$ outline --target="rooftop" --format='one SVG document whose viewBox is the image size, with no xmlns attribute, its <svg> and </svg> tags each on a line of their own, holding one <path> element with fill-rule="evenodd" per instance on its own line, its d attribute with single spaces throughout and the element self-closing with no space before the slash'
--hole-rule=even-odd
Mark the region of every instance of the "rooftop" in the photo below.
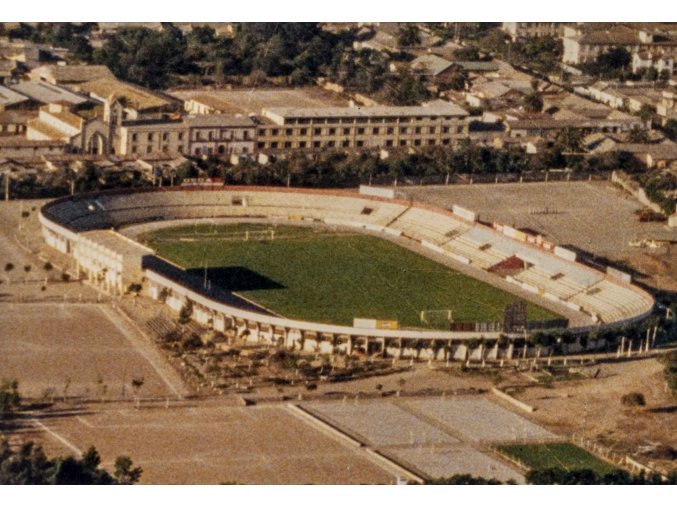
<svg viewBox="0 0 677 507">
<path fill-rule="evenodd" d="M 262 109 L 278 107 L 315 108 L 346 106 L 348 100 L 319 87 L 309 86 L 292 89 L 284 88 L 254 88 L 235 90 L 212 90 L 204 88 L 171 92 L 175 96 L 186 101 L 193 99 L 228 114 L 240 114 L 245 115 L 261 113 Z"/>
<path fill-rule="evenodd" d="M 427 105 L 417 106 L 391 106 L 357 107 L 298 108 L 286 107 L 270 108 L 264 111 L 264 115 L 274 115 L 285 119 L 290 118 L 362 118 L 385 117 L 450 116 L 464 117 L 469 115 L 467 111 L 453 103 L 439 100 Z"/>
<path fill-rule="evenodd" d="M 89 99 L 59 86 L 44 82 L 38 81 L 27 81 L 15 85 L 11 85 L 11 89 L 39 102 L 47 104 L 62 101 L 74 105 L 78 105 L 86 103 Z"/>
<path fill-rule="evenodd" d="M 449 68 L 453 63 L 439 56 L 432 54 L 427 54 L 418 57 L 411 62 L 410 65 L 411 69 L 420 72 L 424 72 L 433 76 L 436 76 Z"/>
<path fill-rule="evenodd" d="M 29 100 L 27 97 L 17 92 L 3 86 L 0 86 L 0 105 L 5 107 L 9 106 Z"/>
<path fill-rule="evenodd" d="M 111 72 L 105 65 L 45 65 L 35 69 L 30 72 L 31 77 L 41 78 L 41 77 L 54 79 L 56 82 L 71 83 L 80 83 L 95 80 L 101 78 L 114 78 Z"/>
<path fill-rule="evenodd" d="M 104 100 L 124 99 L 129 107 L 140 110 L 149 109 L 160 108 L 172 105 L 177 101 L 160 93 L 153 92 L 144 88 L 113 78 L 101 78 L 83 83 L 79 88 L 84 92 Z"/>
</svg>

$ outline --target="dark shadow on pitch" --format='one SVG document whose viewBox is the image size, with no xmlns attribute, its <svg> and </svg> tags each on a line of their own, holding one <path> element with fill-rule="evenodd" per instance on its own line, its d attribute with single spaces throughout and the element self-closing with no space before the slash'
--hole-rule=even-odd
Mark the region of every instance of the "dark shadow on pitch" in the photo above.
<svg viewBox="0 0 677 507">
<path fill-rule="evenodd" d="M 229 266 L 227 267 L 211 267 L 206 270 L 206 276 L 207 280 L 223 289 L 233 292 L 244 291 L 279 289 L 285 289 L 285 286 L 267 277 L 242 266 Z M 194 268 L 186 270 L 190 275 L 205 277 L 205 268 Z"/>
</svg>

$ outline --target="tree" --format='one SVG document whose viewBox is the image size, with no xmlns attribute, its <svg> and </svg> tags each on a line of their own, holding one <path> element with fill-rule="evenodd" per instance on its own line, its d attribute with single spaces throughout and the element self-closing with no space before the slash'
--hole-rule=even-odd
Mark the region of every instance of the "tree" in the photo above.
<svg viewBox="0 0 677 507">
<path fill-rule="evenodd" d="M 79 459 L 71 456 L 51 459 L 46 456 L 42 448 L 31 442 L 24 443 L 16 451 L 11 448 L 6 440 L 1 440 L 0 445 L 0 484 L 5 485 L 95 485 L 136 484 L 140 479 L 142 471 L 140 467 L 134 467 L 130 459 L 124 456 L 117 459 L 115 476 L 111 476 L 106 470 L 100 469 L 101 459 L 97 450 L 93 446 L 84 452 Z"/>
<path fill-rule="evenodd" d="M 542 111 L 544 105 L 543 100 L 541 96 L 538 92 L 534 91 L 524 96 L 523 102 L 523 106 L 526 111 L 534 113 Z"/>
<path fill-rule="evenodd" d="M 628 137 L 628 141 L 631 143 L 649 143 L 649 135 L 647 130 L 639 127 L 634 126 L 630 131 Z"/>
<path fill-rule="evenodd" d="M 186 300 L 180 311 L 179 316 L 179 324 L 185 324 L 189 322 L 193 312 L 193 304 L 190 299 L 186 299 Z"/>
<path fill-rule="evenodd" d="M 406 23 L 398 28 L 397 37 L 397 41 L 399 46 L 404 47 L 411 47 L 415 46 L 420 45 L 422 40 L 421 37 L 420 30 L 416 24 Z"/>
<path fill-rule="evenodd" d="M 673 141 L 677 141 L 677 120 L 673 119 L 669 119 L 666 123 L 663 128 L 664 133 L 669 139 Z"/>
<path fill-rule="evenodd" d="M 10 262 L 6 263 L 4 268 L 5 272 L 11 272 L 14 268 L 14 264 Z"/>
<path fill-rule="evenodd" d="M 625 406 L 634 407 L 645 406 L 646 404 L 645 398 L 643 394 L 638 392 L 632 392 L 627 394 L 626 394 L 621 397 L 621 403 Z"/>
<path fill-rule="evenodd" d="M 480 54 L 478 48 L 471 46 L 466 46 L 455 50 L 454 53 L 454 59 L 461 61 L 480 61 Z"/>
<path fill-rule="evenodd" d="M 0 383 L 0 418 L 4 418 L 13 414 L 16 409 L 21 405 L 21 398 L 18 389 L 18 381 L 15 379 L 12 380 L 4 379 Z"/>
<path fill-rule="evenodd" d="M 562 151 L 569 152 L 580 152 L 582 149 L 583 136 L 579 130 L 572 127 L 564 127 L 556 136 L 556 143 Z"/>
<path fill-rule="evenodd" d="M 114 467 L 115 467 L 114 476 L 119 484 L 128 485 L 135 484 L 139 481 L 142 474 L 142 467 L 133 467 L 133 462 L 128 456 L 121 456 L 116 459 Z"/>
</svg>

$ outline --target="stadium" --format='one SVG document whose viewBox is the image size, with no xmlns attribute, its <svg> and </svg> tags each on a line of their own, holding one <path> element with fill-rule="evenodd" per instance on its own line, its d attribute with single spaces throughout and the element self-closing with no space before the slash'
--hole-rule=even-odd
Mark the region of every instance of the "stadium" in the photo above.
<svg viewBox="0 0 677 507">
<path fill-rule="evenodd" d="M 535 343 L 528 337 L 536 332 L 566 331 L 575 339 L 564 347 L 568 353 L 605 347 L 604 339 L 576 340 L 576 336 L 598 329 L 620 327 L 643 319 L 652 313 L 654 302 L 650 294 L 631 284 L 628 275 L 611 269 L 605 274 L 578 262 L 574 252 L 503 224 L 482 224 L 474 212 L 456 205 L 443 209 L 395 197 L 393 190 L 365 187 L 358 192 L 268 187 L 229 187 L 215 181 L 197 181 L 178 187 L 110 191 L 66 197 L 49 202 L 40 211 L 41 230 L 47 244 L 71 258 L 77 273 L 112 294 L 121 294 L 132 285 L 141 284 L 144 294 L 212 329 L 253 342 L 323 353 L 360 353 L 439 360 L 494 360 L 534 357 L 556 352 L 555 347 Z"/>
</svg>

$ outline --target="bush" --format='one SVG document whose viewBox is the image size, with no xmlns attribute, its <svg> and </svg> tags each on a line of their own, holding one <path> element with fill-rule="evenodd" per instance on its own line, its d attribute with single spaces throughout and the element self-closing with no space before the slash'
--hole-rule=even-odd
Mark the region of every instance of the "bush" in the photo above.
<svg viewBox="0 0 677 507">
<path fill-rule="evenodd" d="M 48 261 L 47 263 L 46 261 L 43 267 L 45 271 L 51 271 L 53 269 L 53 265 Z"/>
<path fill-rule="evenodd" d="M 13 270 L 14 268 L 14 264 L 10 262 L 7 262 L 5 266 L 5 272 L 9 272 Z"/>
<path fill-rule="evenodd" d="M 62 281 L 67 282 L 69 282 L 71 278 L 69 274 L 65 272 L 61 274 L 61 277 Z"/>
<path fill-rule="evenodd" d="M 643 394 L 638 392 L 632 392 L 622 396 L 621 401 L 622 405 L 632 407 L 645 406 L 646 404 L 645 398 Z"/>
</svg>

